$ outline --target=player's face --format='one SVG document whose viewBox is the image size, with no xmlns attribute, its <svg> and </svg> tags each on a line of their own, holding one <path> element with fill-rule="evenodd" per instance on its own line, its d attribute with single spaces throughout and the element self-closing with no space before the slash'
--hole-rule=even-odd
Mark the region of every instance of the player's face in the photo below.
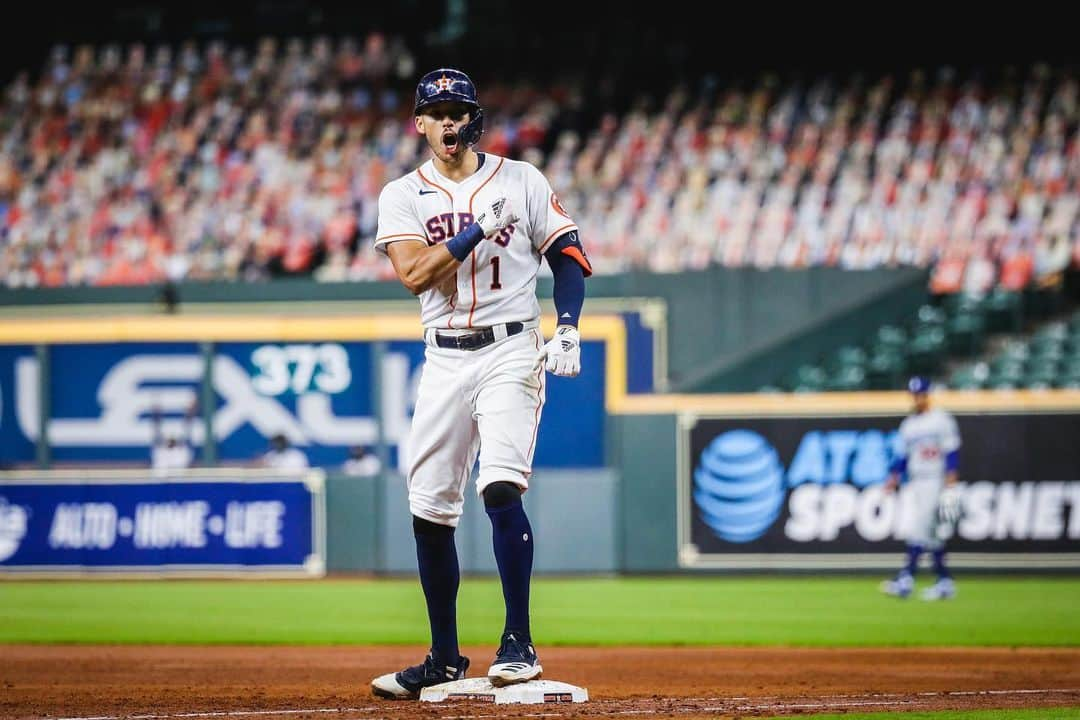
<svg viewBox="0 0 1080 720">
<path fill-rule="evenodd" d="M 460 103 L 436 103 L 423 109 L 422 113 L 415 118 L 416 130 L 424 135 L 437 158 L 448 164 L 457 164 L 465 154 L 466 146 L 459 140 L 459 133 L 471 117 L 470 106 Z"/>
<path fill-rule="evenodd" d="M 917 393 L 913 395 L 913 400 L 915 408 L 918 413 L 924 413 L 929 407 L 929 396 L 925 393 Z"/>
</svg>

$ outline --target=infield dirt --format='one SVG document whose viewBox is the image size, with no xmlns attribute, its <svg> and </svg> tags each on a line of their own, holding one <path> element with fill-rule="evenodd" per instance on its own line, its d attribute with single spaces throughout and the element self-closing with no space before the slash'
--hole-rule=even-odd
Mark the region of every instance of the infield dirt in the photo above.
<svg viewBox="0 0 1080 720">
<path fill-rule="evenodd" d="M 370 678 L 421 660 L 425 649 L 416 647 L 52 646 L 0 645 L 0 715 L 4 718 L 134 718 L 145 720 L 220 718 L 451 718 L 509 716 L 544 716 L 753 717 L 823 712 L 1080 706 L 1080 649 L 949 649 L 617 648 L 540 648 L 546 677 L 587 687 L 591 701 L 580 705 L 496 706 L 473 703 L 437 704 L 379 700 L 370 696 Z M 494 648 L 463 648 L 473 660 L 470 677 L 483 674 Z"/>
</svg>

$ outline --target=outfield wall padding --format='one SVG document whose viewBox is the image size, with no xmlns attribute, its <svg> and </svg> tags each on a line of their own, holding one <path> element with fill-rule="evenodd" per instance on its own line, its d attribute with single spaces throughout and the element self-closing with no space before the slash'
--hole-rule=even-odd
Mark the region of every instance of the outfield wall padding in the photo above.
<svg viewBox="0 0 1080 720">
<path fill-rule="evenodd" d="M 617 475 L 610 469 L 537 470 L 523 499 L 536 539 L 534 570 L 538 573 L 611 573 L 617 571 Z M 412 575 L 416 573 L 415 549 L 405 479 L 396 473 L 388 473 L 372 479 L 335 475 L 328 478 L 328 571 L 337 572 Z M 464 510 L 455 537 L 462 572 L 476 574 L 497 573 L 491 542 L 491 527 L 472 479 L 466 489 Z"/>
</svg>

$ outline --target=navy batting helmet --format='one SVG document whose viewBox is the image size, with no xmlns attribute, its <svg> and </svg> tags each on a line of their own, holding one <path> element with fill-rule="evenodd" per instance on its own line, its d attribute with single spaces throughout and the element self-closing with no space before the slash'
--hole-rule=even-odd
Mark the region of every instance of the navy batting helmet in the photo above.
<svg viewBox="0 0 1080 720">
<path fill-rule="evenodd" d="M 452 68 L 441 68 L 423 75 L 416 88 L 414 115 L 420 115 L 423 108 L 436 103 L 445 102 L 456 102 L 468 105 L 471 109 L 470 121 L 460 131 L 459 136 L 462 142 L 470 146 L 478 142 L 483 132 L 483 111 L 479 104 L 475 85 L 465 73 Z"/>
<path fill-rule="evenodd" d="M 909 380 L 908 387 L 909 392 L 913 394 L 923 394 L 929 392 L 931 384 L 929 378 L 922 376 L 914 376 Z"/>
</svg>

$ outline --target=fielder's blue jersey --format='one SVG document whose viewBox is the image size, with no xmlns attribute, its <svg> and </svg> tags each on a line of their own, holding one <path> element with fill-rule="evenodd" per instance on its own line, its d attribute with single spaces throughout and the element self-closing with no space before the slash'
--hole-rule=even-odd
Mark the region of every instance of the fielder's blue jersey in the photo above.
<svg viewBox="0 0 1080 720">
<path fill-rule="evenodd" d="M 900 425 L 896 450 L 898 457 L 906 459 L 906 473 L 909 481 L 932 481 L 943 482 L 947 470 L 946 459 L 949 454 L 958 450 L 961 444 L 957 424 L 952 415 L 943 410 L 934 408 L 924 413 L 907 417 Z"/>
</svg>

